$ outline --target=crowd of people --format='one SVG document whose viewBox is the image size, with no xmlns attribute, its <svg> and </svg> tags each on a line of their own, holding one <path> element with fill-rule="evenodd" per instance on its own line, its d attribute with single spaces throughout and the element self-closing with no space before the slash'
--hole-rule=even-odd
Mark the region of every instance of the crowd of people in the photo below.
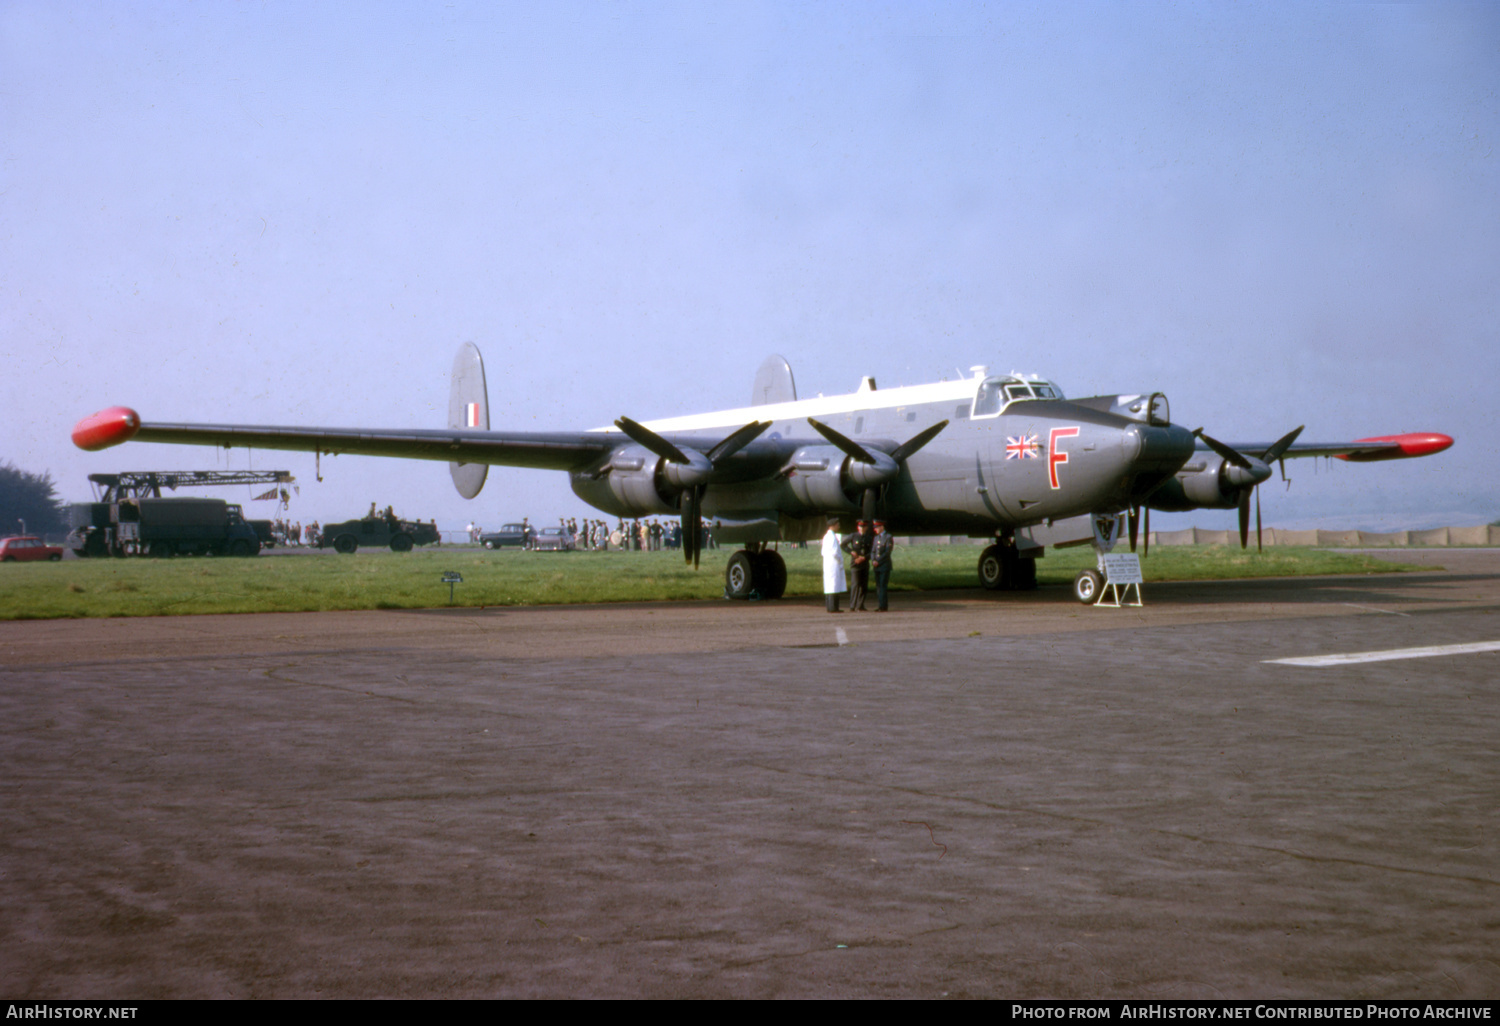
<svg viewBox="0 0 1500 1026">
<path fill-rule="evenodd" d="M 273 541 L 276 545 L 290 547 L 316 547 L 320 540 L 320 524 L 314 521 L 304 526 L 298 521 L 288 521 L 278 518 L 272 522 L 271 532 Z"/>
<path fill-rule="evenodd" d="M 305 536 L 307 545 L 316 545 L 317 522 L 308 525 L 305 529 L 300 522 L 291 522 L 278 518 L 273 521 L 271 531 L 274 543 L 281 546 L 301 546 Z"/>
<path fill-rule="evenodd" d="M 650 518 L 626 520 L 621 517 L 613 528 L 604 519 L 559 518 L 559 527 L 575 549 L 590 551 L 655 551 L 680 549 L 682 544 L 682 529 L 679 519 Z M 718 548 L 709 523 L 703 520 L 701 530 L 705 549 Z M 485 532 L 483 527 L 470 521 L 466 530 L 470 543 L 478 543 Z M 527 518 L 523 518 L 522 525 L 526 539 L 524 547 L 531 548 L 537 534 Z"/>
</svg>

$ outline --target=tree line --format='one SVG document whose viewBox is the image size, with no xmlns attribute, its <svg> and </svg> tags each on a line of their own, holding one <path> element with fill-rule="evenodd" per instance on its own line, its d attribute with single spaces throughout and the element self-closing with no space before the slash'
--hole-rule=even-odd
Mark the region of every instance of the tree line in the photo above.
<svg viewBox="0 0 1500 1026">
<path fill-rule="evenodd" d="M 20 533 L 22 529 L 20 521 L 24 521 L 26 533 L 35 535 L 64 534 L 68 529 L 67 505 L 59 499 L 50 473 L 36 474 L 25 471 L 8 462 L 0 462 L 0 537 Z"/>
</svg>

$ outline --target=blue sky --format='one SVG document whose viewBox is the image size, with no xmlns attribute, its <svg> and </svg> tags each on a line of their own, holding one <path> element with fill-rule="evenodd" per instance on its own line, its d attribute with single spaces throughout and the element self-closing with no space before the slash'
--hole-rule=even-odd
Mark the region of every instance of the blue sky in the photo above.
<svg viewBox="0 0 1500 1026">
<path fill-rule="evenodd" d="M 377 501 L 444 525 L 587 514 L 560 474 L 494 468 L 479 500 L 458 498 L 443 465 L 346 457 L 326 460 L 317 484 L 311 455 L 139 446 L 85 455 L 67 441 L 77 419 L 109 404 L 133 405 L 146 420 L 440 427 L 453 352 L 472 339 L 486 355 L 495 427 L 566 429 L 741 405 L 766 354 L 785 354 L 804 394 L 850 391 L 866 373 L 885 386 L 931 381 L 977 363 L 1049 375 L 1073 395 L 1164 390 L 1178 421 L 1226 440 L 1270 440 L 1304 422 L 1308 441 L 1438 429 L 1458 439 L 1452 451 L 1427 460 L 1359 466 L 1292 463 L 1293 486 L 1264 492 L 1267 523 L 1393 526 L 1480 522 L 1500 516 L 1495 406 L 1500 248 L 1500 6 L 1479 5 L 810 3 L 81 4 L 0 2 L 0 401 L 0 458 L 54 476 L 65 498 L 88 498 L 88 472 L 246 465 L 290 468 L 302 483 L 290 517 L 341 520 Z M 1183 518 L 1210 528 L 1233 524 L 1226 510 Z"/>
</svg>

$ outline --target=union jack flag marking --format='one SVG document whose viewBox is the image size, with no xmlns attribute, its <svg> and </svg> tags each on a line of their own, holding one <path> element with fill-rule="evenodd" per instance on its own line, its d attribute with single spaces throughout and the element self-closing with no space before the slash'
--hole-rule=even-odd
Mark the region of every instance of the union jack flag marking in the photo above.
<svg viewBox="0 0 1500 1026">
<path fill-rule="evenodd" d="M 1039 458 L 1039 441 L 1035 433 L 1026 436 L 1016 437 L 1007 436 L 1006 459 Z"/>
</svg>

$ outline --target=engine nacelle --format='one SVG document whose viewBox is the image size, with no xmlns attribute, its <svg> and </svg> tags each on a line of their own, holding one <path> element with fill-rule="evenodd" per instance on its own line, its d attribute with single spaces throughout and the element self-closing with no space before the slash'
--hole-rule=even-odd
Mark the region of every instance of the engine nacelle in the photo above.
<svg viewBox="0 0 1500 1026">
<path fill-rule="evenodd" d="M 661 472 L 662 459 L 643 447 L 633 445 L 616 449 L 607 464 L 596 470 L 570 473 L 570 483 L 573 491 L 585 502 L 616 516 L 625 517 L 678 514 L 681 491 L 668 485 Z"/>
<path fill-rule="evenodd" d="M 1220 456 L 1199 452 L 1193 457 L 1177 474 L 1152 493 L 1147 502 L 1153 509 L 1176 512 L 1204 508 L 1234 508 L 1238 506 L 1241 488 L 1231 483 L 1226 476 L 1226 461 Z"/>
<path fill-rule="evenodd" d="M 847 481 L 844 470 L 847 458 L 842 451 L 833 446 L 810 446 L 797 450 L 790 461 L 787 482 L 797 499 L 806 506 L 815 509 L 853 512 L 858 509 L 859 491 Z"/>
</svg>

